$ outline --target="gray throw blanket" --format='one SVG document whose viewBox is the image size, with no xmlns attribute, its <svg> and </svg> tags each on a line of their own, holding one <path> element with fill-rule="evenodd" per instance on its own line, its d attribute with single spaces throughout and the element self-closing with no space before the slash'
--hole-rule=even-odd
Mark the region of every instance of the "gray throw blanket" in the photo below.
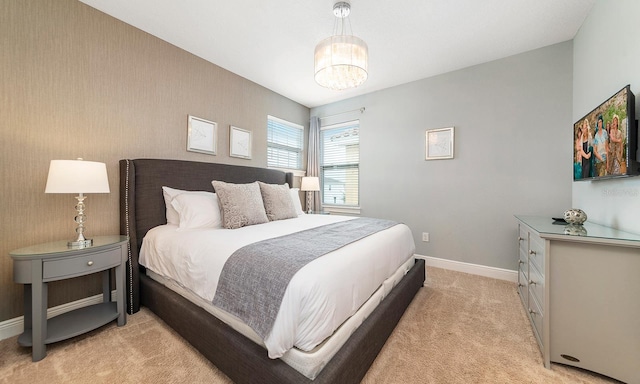
<svg viewBox="0 0 640 384">
<path fill-rule="evenodd" d="M 240 318 L 255 331 L 264 340 L 271 330 L 277 315 L 286 289 L 291 279 L 297 271 L 315 259 L 372 234 L 396 225 L 393 221 L 369 218 L 359 218 L 330 224 L 279 237 L 257 242 L 241 248 L 232 254 L 226 262 L 221 273 L 213 304 Z"/>
</svg>

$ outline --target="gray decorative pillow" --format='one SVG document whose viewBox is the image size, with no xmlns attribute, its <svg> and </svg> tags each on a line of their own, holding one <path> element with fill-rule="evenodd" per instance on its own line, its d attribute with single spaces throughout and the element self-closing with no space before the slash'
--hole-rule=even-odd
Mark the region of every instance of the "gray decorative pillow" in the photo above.
<svg viewBox="0 0 640 384">
<path fill-rule="evenodd" d="M 288 184 L 281 185 L 258 182 L 262 196 L 262 198 L 267 216 L 269 221 L 273 221 L 298 217 L 296 210 L 291 197 Z"/>
<path fill-rule="evenodd" d="M 248 184 L 235 184 L 218 181 L 211 181 L 219 200 L 222 212 L 223 227 L 229 229 L 235 229 L 245 226 L 264 223 L 268 222 L 260 191 L 260 187 L 256 182 Z"/>
</svg>

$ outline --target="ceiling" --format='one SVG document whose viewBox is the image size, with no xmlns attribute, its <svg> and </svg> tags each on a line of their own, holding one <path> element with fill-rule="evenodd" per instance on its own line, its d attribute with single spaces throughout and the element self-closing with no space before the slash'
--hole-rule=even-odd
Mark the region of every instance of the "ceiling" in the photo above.
<svg viewBox="0 0 640 384">
<path fill-rule="evenodd" d="M 335 17 L 332 11 L 335 0 L 79 0 L 84 3 L 308 107 L 318 106 L 505 57 L 573 39 L 596 0 L 352 0 L 350 17 L 353 34 L 363 39 L 369 46 L 369 78 L 362 86 L 351 90 L 335 91 L 322 88 L 313 79 L 313 53 L 316 44 L 333 33 Z"/>
</svg>

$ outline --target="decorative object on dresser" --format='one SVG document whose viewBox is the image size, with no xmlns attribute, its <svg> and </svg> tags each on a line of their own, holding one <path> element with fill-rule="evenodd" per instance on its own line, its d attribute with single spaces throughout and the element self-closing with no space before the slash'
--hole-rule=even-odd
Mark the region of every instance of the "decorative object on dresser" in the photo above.
<svg viewBox="0 0 640 384">
<path fill-rule="evenodd" d="M 359 86 L 367 80 L 368 74 L 368 46 L 363 40 L 353 35 L 351 30 L 351 26 L 347 19 L 350 14 L 351 8 L 348 1 L 339 1 L 334 4 L 333 12 L 337 19 L 334 25 L 334 31 L 332 36 L 323 40 L 316 46 L 314 54 L 315 80 L 321 86 L 334 90 L 342 90 Z"/>
<path fill-rule="evenodd" d="M 61 241 L 36 245 L 15 250 L 10 252 L 14 265 L 14 282 L 24 284 L 24 319 L 25 329 L 18 339 L 19 346 L 32 346 L 32 361 L 42 360 L 46 355 L 46 344 L 57 342 L 91 331 L 116 319 L 118 326 L 126 325 L 124 268 L 127 258 L 127 236 L 116 236 L 97 236 L 91 245 L 81 248 L 69 248 L 65 241 Z M 90 274 L 102 271 L 103 302 L 78 309 L 58 315 L 47 320 L 47 303 L 48 283 Z M 111 302 L 111 269 L 115 269 L 116 302 Z"/>
<path fill-rule="evenodd" d="M 300 190 L 306 192 L 306 201 L 307 213 L 313 213 L 314 197 L 313 192 L 320 191 L 319 178 L 314 176 L 307 177 L 303 177 L 301 182 L 301 186 Z"/>
<path fill-rule="evenodd" d="M 640 302 L 637 297 L 640 287 L 640 278 L 637 273 L 640 269 L 640 236 L 596 224 L 572 225 L 585 230 L 577 235 L 565 233 L 567 226 L 554 225 L 549 218 L 532 216 L 517 216 L 519 229 L 519 265 L 518 292 L 531 322 L 534 333 L 540 347 L 545 367 L 551 370 L 551 361 L 593 371 L 627 383 L 640 383 L 640 372 L 638 368 L 640 335 Z"/>
<path fill-rule="evenodd" d="M 84 235 L 84 224 L 86 220 L 86 216 L 84 213 L 84 207 L 85 193 L 108 193 L 110 192 L 106 167 L 104 163 L 88 161 L 79 158 L 76 160 L 51 160 L 45 191 L 45 193 L 78 193 L 76 206 L 77 214 L 74 219 L 77 224 L 76 232 L 77 234 L 76 240 L 67 242 L 69 247 L 80 248 L 92 245 L 92 239 L 86 239 Z"/>
<path fill-rule="evenodd" d="M 252 153 L 252 135 L 251 131 L 239 128 L 234 126 L 230 126 L 230 156 L 235 157 L 247 159 L 252 159 L 251 151 Z"/>
<path fill-rule="evenodd" d="M 587 214 L 583 211 L 581 209 L 573 208 L 572 209 L 566 210 L 564 213 L 564 219 L 568 224 L 581 225 L 587 220 Z"/>
<path fill-rule="evenodd" d="M 188 124 L 187 151 L 202 153 L 212 155 L 216 155 L 217 149 L 217 123 L 189 115 L 188 118 Z"/>
</svg>

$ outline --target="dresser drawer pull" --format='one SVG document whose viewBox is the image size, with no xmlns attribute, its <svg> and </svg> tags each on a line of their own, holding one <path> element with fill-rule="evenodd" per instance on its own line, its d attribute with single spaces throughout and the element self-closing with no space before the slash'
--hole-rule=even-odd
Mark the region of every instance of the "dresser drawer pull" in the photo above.
<svg viewBox="0 0 640 384">
<path fill-rule="evenodd" d="M 532 309 L 529 309 L 529 313 L 532 315 L 536 315 L 538 313 Z"/>
<path fill-rule="evenodd" d="M 529 285 L 535 285 L 538 283 L 534 281 L 532 281 L 534 280 L 529 280 Z"/>
<path fill-rule="evenodd" d="M 525 239 L 521 237 L 520 237 L 518 237 L 518 241 L 520 242 L 521 241 Z"/>
<path fill-rule="evenodd" d="M 88 261 L 87 264 L 89 266 L 91 266 L 95 263 L 92 261 Z"/>
<path fill-rule="evenodd" d="M 536 255 L 536 252 L 532 250 L 529 250 L 529 254 L 532 255 Z"/>
<path fill-rule="evenodd" d="M 524 284 L 520 283 L 518 283 L 518 287 L 524 287 Z"/>
</svg>

